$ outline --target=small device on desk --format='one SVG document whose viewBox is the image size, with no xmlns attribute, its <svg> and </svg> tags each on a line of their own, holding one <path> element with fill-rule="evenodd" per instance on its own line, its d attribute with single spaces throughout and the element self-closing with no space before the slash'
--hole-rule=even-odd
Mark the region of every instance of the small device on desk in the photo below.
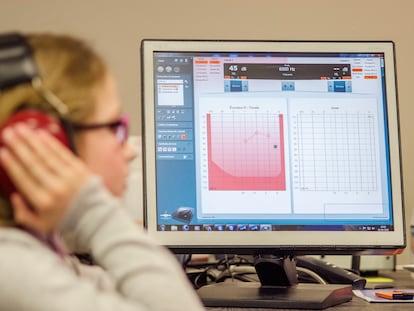
<svg viewBox="0 0 414 311">
<path fill-rule="evenodd" d="M 391 291 L 386 292 L 378 291 L 376 293 L 375 292 L 376 296 L 390 300 L 413 300 L 414 296 L 414 291 L 400 291 L 396 290 L 394 291 L 389 292 Z"/>
<path fill-rule="evenodd" d="M 373 289 L 355 290 L 354 295 L 365 300 L 365 301 L 377 303 L 414 303 L 414 290 L 407 288 L 403 288 L 399 289 L 393 289 L 371 290 Z"/>
</svg>

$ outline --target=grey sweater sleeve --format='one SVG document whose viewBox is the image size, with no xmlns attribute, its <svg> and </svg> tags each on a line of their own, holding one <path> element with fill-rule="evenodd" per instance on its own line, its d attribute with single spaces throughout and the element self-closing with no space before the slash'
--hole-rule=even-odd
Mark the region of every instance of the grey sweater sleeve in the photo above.
<svg viewBox="0 0 414 311">
<path fill-rule="evenodd" d="M 118 305 L 114 310 L 130 310 L 131 305 L 135 305 L 134 310 L 161 310 L 165 311 L 184 310 L 198 311 L 204 309 L 178 262 L 169 251 L 155 243 L 134 223 L 120 205 L 118 200 L 109 194 L 101 184 L 100 179 L 95 178 L 84 188 L 71 205 L 60 227 L 61 232 L 71 239 L 74 247 L 78 249 L 89 249 L 97 263 L 104 269 L 115 282 Z M 105 295 L 111 295 L 111 293 L 97 293 L 96 299 L 105 299 Z M 102 310 L 110 310 L 104 307 Z M 80 308 L 76 310 L 84 310 Z"/>
</svg>

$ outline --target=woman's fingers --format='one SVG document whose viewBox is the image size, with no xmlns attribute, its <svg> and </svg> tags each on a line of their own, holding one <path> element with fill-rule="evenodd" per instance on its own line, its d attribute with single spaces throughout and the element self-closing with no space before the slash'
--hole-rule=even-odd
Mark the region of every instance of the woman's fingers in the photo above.
<svg viewBox="0 0 414 311">
<path fill-rule="evenodd" d="M 5 167 L 11 179 L 15 182 L 17 189 L 29 199 L 30 203 L 42 207 L 47 207 L 51 204 L 45 201 L 47 198 L 43 192 L 48 191 L 49 185 L 55 185 L 60 182 L 59 178 L 56 174 L 57 170 L 52 168 L 50 162 L 56 161 L 52 154 L 47 158 L 44 154 L 48 149 L 39 136 L 34 135 L 33 131 L 20 124 L 13 128 L 9 128 L 4 131 L 3 139 L 8 149 L 3 151 L 2 158 Z M 33 191 L 34 188 L 38 191 Z"/>
<path fill-rule="evenodd" d="M 53 229 L 59 222 L 71 200 L 91 175 L 84 163 L 54 137 L 43 130 L 33 130 L 23 124 L 19 124 L 4 130 L 2 136 L 5 146 L 0 153 L 0 158 L 3 165 L 22 197 L 17 196 L 12 202 L 16 209 L 16 220 L 34 229 L 43 231 Z"/>
<path fill-rule="evenodd" d="M 25 201 L 21 195 L 17 193 L 13 193 L 10 198 L 14 209 L 14 217 L 17 223 L 23 226 L 31 229 L 37 232 L 46 232 L 50 231 L 46 227 L 44 223 L 39 215 L 33 211 Z"/>
<path fill-rule="evenodd" d="M 56 139 L 45 131 L 43 130 L 37 130 L 35 131 L 23 124 L 18 124 L 10 131 L 6 129 L 4 138 L 6 143 L 14 139 L 13 143 L 10 143 L 8 146 L 19 159 L 21 159 L 26 168 L 29 172 L 33 173 L 33 177 L 37 178 L 41 180 L 48 180 L 42 177 L 39 178 L 39 170 L 43 170 L 59 175 L 63 165 L 66 167 L 71 165 L 75 160 L 80 161 L 70 152 L 68 152 L 67 148 Z M 37 166 L 32 165 L 35 162 Z"/>
</svg>

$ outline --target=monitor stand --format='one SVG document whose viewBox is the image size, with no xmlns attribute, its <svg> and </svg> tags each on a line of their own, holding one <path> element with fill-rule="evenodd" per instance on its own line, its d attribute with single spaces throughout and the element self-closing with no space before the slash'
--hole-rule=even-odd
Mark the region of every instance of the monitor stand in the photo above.
<svg viewBox="0 0 414 311">
<path fill-rule="evenodd" d="M 272 257 L 260 257 L 256 259 L 255 268 L 260 282 L 245 282 L 235 281 L 216 283 L 202 287 L 197 291 L 204 305 L 208 307 L 248 307 L 298 309 L 322 309 L 346 302 L 352 300 L 352 285 L 319 284 L 307 283 L 298 284 L 297 274 L 295 261 L 293 257 L 284 257 L 280 258 Z"/>
</svg>

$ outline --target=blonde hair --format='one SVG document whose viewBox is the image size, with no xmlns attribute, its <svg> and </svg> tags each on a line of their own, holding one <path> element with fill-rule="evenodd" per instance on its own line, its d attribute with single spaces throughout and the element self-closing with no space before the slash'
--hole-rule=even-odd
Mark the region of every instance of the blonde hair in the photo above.
<svg viewBox="0 0 414 311">
<path fill-rule="evenodd" d="M 45 88 L 59 98 L 68 108 L 66 119 L 75 123 L 84 123 L 95 111 L 98 93 L 104 82 L 108 73 L 108 69 L 102 58 L 85 42 L 67 35 L 47 34 L 27 34 L 26 38 L 33 51 L 33 56 L 37 65 L 41 79 Z M 23 107 L 37 108 L 43 110 L 57 112 L 29 82 L 0 92 L 0 124 L 4 122 L 13 112 Z M 0 226 L 16 226 L 13 216 L 13 211 L 7 198 L 0 194 Z"/>
<path fill-rule="evenodd" d="M 103 60 L 88 44 L 81 40 L 67 35 L 47 34 L 28 34 L 26 37 L 33 51 L 33 56 L 38 67 L 39 73 L 45 87 L 57 96 L 68 108 L 68 119 L 73 122 L 82 123 L 93 113 L 96 105 L 96 97 L 99 87 L 101 87 L 107 74 L 107 67 Z M 0 124 L 16 110 L 23 106 L 43 109 L 53 111 L 53 109 L 30 84 L 24 84 L 0 93 Z"/>
</svg>

